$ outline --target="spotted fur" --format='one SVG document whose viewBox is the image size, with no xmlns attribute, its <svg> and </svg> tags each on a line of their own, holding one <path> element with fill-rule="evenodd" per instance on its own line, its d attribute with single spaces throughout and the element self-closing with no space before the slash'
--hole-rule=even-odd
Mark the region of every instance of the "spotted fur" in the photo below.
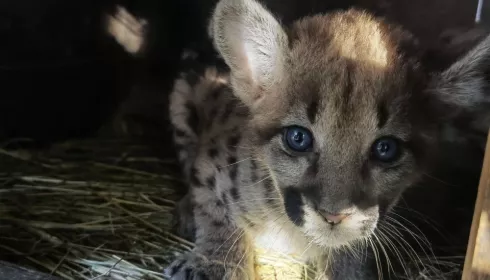
<svg viewBox="0 0 490 280">
<path fill-rule="evenodd" d="M 205 62 L 196 54 L 185 52 L 183 60 L 184 67 L 171 95 L 170 111 L 176 145 L 185 176 L 191 188 L 184 205 L 192 205 L 193 229 L 196 247 L 192 252 L 179 258 L 167 270 L 172 279 L 256 279 L 253 267 L 253 246 L 260 246 L 292 254 L 319 265 L 320 272 L 334 279 L 378 279 L 376 275 L 353 268 L 351 276 L 335 268 L 336 253 L 356 244 L 363 245 L 376 228 L 378 222 L 396 203 L 405 189 L 417 182 L 427 166 L 439 133 L 440 125 L 472 112 L 480 117 L 489 100 L 487 60 L 490 56 L 490 37 L 484 40 L 466 56 L 440 74 L 427 71 L 414 39 L 399 27 L 391 25 L 362 11 L 352 10 L 308 17 L 298 21 L 289 27 L 282 26 L 262 5 L 252 0 L 222 0 L 217 5 L 210 30 L 216 48 L 228 67 L 216 67 L 214 63 Z M 312 152 L 299 156 L 288 153 L 282 140 L 283 128 L 290 125 L 300 125 L 313 131 L 315 144 Z M 390 164 L 379 163 L 371 157 L 371 144 L 381 136 L 393 136 L 401 141 L 403 149 L 400 159 Z M 348 213 L 348 217 L 339 224 L 333 225 L 325 220 L 323 213 Z"/>
</svg>

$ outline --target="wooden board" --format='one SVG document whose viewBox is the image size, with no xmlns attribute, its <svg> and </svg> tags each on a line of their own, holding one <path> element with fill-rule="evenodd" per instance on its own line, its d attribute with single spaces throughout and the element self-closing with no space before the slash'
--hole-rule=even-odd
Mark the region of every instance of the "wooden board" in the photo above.
<svg viewBox="0 0 490 280">
<path fill-rule="evenodd" d="M 490 28 L 490 0 L 479 0 L 477 10 L 476 8 L 475 15 L 475 21 L 477 22 L 486 28 Z"/>
<path fill-rule="evenodd" d="M 473 218 L 469 241 L 467 251 L 462 280 L 483 280 L 490 279 L 490 137 L 488 137 L 487 142 L 485 155 L 482 170 Z"/>
</svg>

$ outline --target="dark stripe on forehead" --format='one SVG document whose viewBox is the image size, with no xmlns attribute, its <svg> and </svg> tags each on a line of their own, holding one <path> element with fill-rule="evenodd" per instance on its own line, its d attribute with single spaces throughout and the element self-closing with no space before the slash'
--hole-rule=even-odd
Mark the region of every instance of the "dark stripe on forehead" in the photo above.
<svg viewBox="0 0 490 280">
<path fill-rule="evenodd" d="M 341 72 L 338 73 L 335 78 L 337 84 L 338 82 L 341 92 L 341 93 L 333 95 L 333 107 L 337 112 L 338 117 L 335 121 L 337 126 L 342 127 L 344 122 L 351 119 L 352 117 L 357 111 L 356 109 L 360 107 L 359 102 L 353 95 L 354 91 L 356 90 L 354 81 L 355 75 L 354 71 L 356 70 L 353 62 L 347 60 L 344 65 L 340 65 L 339 67 L 343 67 Z"/>
<path fill-rule="evenodd" d="M 307 116 L 311 124 L 315 123 L 316 118 L 318 113 L 318 101 L 315 99 L 311 101 L 307 108 Z"/>
<path fill-rule="evenodd" d="M 388 109 L 386 108 L 385 104 L 379 104 L 377 110 L 378 124 L 378 128 L 382 128 L 386 123 L 388 119 L 389 115 Z"/>
<path fill-rule="evenodd" d="M 354 83 L 355 75 L 354 71 L 356 70 L 354 65 L 353 62 L 347 61 L 346 65 L 345 74 L 345 80 L 346 78 L 345 84 L 344 93 L 343 97 L 347 99 L 345 103 L 343 104 L 348 104 L 350 99 L 351 99 L 353 91 L 355 87 Z"/>
</svg>

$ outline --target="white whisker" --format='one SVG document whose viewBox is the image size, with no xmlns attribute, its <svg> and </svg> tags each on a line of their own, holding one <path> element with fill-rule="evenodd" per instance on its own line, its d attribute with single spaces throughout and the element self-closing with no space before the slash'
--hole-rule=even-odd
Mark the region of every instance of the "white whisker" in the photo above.
<svg viewBox="0 0 490 280">
<path fill-rule="evenodd" d="M 252 159 L 252 157 L 248 157 L 248 158 L 243 159 L 227 165 L 221 166 L 216 167 L 219 169 L 222 169 L 228 167 L 244 162 Z"/>
</svg>

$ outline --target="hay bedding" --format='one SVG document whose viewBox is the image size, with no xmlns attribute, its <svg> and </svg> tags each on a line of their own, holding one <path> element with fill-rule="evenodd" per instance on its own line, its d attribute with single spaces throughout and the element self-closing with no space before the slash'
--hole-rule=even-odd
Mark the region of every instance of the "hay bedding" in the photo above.
<svg viewBox="0 0 490 280">
<path fill-rule="evenodd" d="M 150 148 L 124 140 L 94 139 L 60 144 L 47 151 L 37 152 L 0 150 L 0 259 L 32 267 L 66 279 L 166 279 L 162 270 L 176 255 L 191 249 L 193 244 L 172 234 L 172 211 L 180 195 L 177 190 L 184 185 L 179 179 L 176 164 L 173 159 L 166 160 L 153 157 Z M 304 279 L 306 267 L 292 260 L 272 255 L 262 254 L 257 260 L 259 272 L 263 279 Z"/>
</svg>

